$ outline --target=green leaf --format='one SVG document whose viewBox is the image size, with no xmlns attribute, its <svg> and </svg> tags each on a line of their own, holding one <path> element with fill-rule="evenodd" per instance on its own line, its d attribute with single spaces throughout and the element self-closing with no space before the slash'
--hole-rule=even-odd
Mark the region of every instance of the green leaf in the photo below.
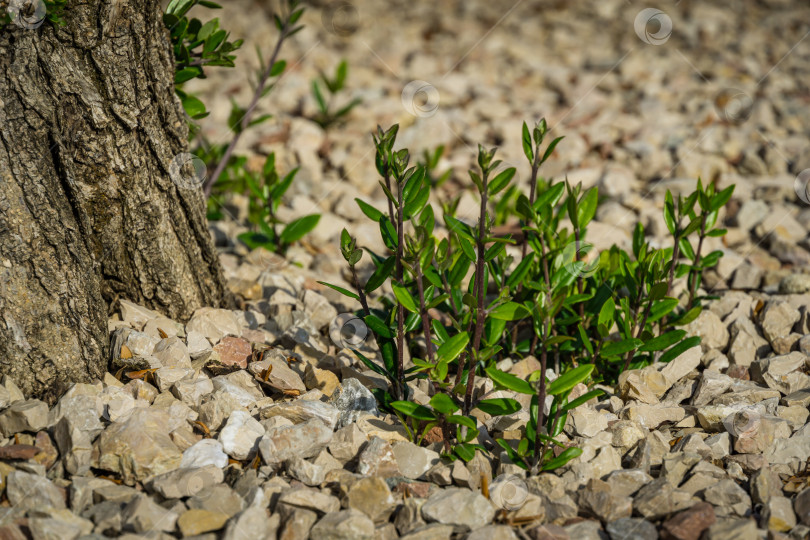
<svg viewBox="0 0 810 540">
<path fill-rule="evenodd" d="M 687 350 L 700 344 L 700 336 L 692 336 L 682 341 L 665 352 L 661 357 L 659 361 L 663 363 L 666 363 L 674 359 Z"/>
<path fill-rule="evenodd" d="M 447 331 L 438 319 L 433 319 L 431 322 L 431 326 L 439 341 L 442 343 L 446 342 L 449 338 Z"/>
<path fill-rule="evenodd" d="M 491 399 L 484 399 L 477 403 L 476 408 L 492 416 L 501 416 L 515 413 L 521 409 L 520 403 L 513 399 L 509 398 L 493 398 Z"/>
<path fill-rule="evenodd" d="M 396 231 L 392 223 L 386 216 L 382 215 L 379 220 L 380 231 L 383 242 L 391 251 L 397 251 L 398 240 Z"/>
<path fill-rule="evenodd" d="M 275 77 L 281 74 L 285 70 L 286 66 L 286 61 L 282 59 L 275 62 L 272 66 L 270 72 L 270 77 Z"/>
<path fill-rule="evenodd" d="M 498 256 L 505 248 L 505 244 L 496 242 L 485 251 L 484 256 L 484 261 L 489 262 Z"/>
<path fill-rule="evenodd" d="M 318 83 L 313 80 L 312 83 L 312 93 L 317 103 L 320 112 L 325 114 L 328 110 L 328 106 L 323 96 Z"/>
<path fill-rule="evenodd" d="M 264 234 L 253 232 L 246 232 L 238 235 L 238 239 L 244 243 L 248 248 L 253 249 L 260 247 L 266 247 L 271 250 L 274 248 L 271 238 Z"/>
<path fill-rule="evenodd" d="M 515 176 L 516 170 L 514 167 L 510 167 L 501 172 L 489 182 L 488 187 L 490 196 L 494 196 L 505 188 Z"/>
<path fill-rule="evenodd" d="M 473 241 L 473 232 L 469 225 L 445 213 L 444 218 L 447 228 L 452 232 L 454 232 L 460 236 L 465 238 L 469 241 Z"/>
<path fill-rule="evenodd" d="M 702 306 L 696 306 L 685 313 L 681 316 L 674 320 L 670 323 L 675 326 L 682 326 L 688 324 L 696 319 L 700 314 L 702 310 Z"/>
<path fill-rule="evenodd" d="M 653 285 L 650 290 L 649 295 L 649 299 L 652 301 L 656 301 L 660 300 L 664 298 L 667 292 L 668 286 L 667 282 L 662 281 Z"/>
<path fill-rule="evenodd" d="M 566 412 L 574 409 L 579 406 L 584 404 L 594 398 L 604 394 L 604 391 L 600 389 L 596 389 L 588 392 L 569 402 L 561 407 L 561 411 Z"/>
<path fill-rule="evenodd" d="M 475 261 L 477 259 L 475 251 L 471 243 L 465 238 L 460 236 L 459 239 L 459 243 L 465 256 L 471 261 Z"/>
<path fill-rule="evenodd" d="M 710 207 L 712 211 L 716 211 L 723 207 L 728 201 L 731 197 L 734 191 L 735 185 L 732 185 L 727 188 L 716 194 L 711 200 L 711 205 Z"/>
<path fill-rule="evenodd" d="M 182 100 L 183 108 L 190 118 L 195 119 L 199 119 L 204 118 L 208 114 L 202 101 L 193 96 L 187 95 Z"/>
<path fill-rule="evenodd" d="M 359 301 L 359 296 L 356 294 L 342 287 L 325 282 L 319 280 L 318 283 L 326 286 L 348 297 Z"/>
<path fill-rule="evenodd" d="M 525 120 L 522 127 L 522 143 L 524 154 L 530 163 L 534 161 L 534 153 L 532 147 L 532 141 L 530 132 Z"/>
<path fill-rule="evenodd" d="M 609 342 L 604 345 L 600 353 L 602 357 L 607 357 L 621 355 L 633 350 L 644 343 L 639 339 L 631 338 L 616 342 Z"/>
<path fill-rule="evenodd" d="M 395 268 L 396 260 L 396 256 L 393 255 L 389 257 L 375 269 L 374 273 L 369 278 L 365 287 L 365 291 L 367 294 L 372 292 L 381 286 L 391 274 Z"/>
<path fill-rule="evenodd" d="M 495 384 L 507 389 L 520 393 L 531 395 L 535 395 L 535 390 L 531 384 L 524 380 L 512 374 L 501 371 L 490 365 L 485 371 Z"/>
<path fill-rule="evenodd" d="M 436 393 L 430 400 L 430 405 L 438 412 L 446 415 L 451 414 L 459 410 L 460 408 L 447 394 L 441 393 Z"/>
<path fill-rule="evenodd" d="M 410 401 L 395 401 L 391 403 L 391 407 L 400 412 L 408 416 L 416 419 L 426 421 L 434 421 L 438 419 L 434 412 L 426 407 Z"/>
<path fill-rule="evenodd" d="M 383 367 L 377 364 L 369 359 L 364 355 L 355 349 L 352 349 L 352 351 L 368 368 L 377 373 L 387 378 L 391 383 L 395 382 L 394 377 L 390 372 Z"/>
<path fill-rule="evenodd" d="M 598 187 L 593 187 L 587 191 L 580 201 L 577 207 L 577 221 L 579 229 L 585 229 L 595 215 L 598 202 Z"/>
<path fill-rule="evenodd" d="M 569 447 L 558 456 L 545 463 L 542 468 L 543 471 L 550 471 L 561 467 L 567 464 L 568 462 L 582 454 L 582 449 L 575 447 Z"/>
<path fill-rule="evenodd" d="M 686 334 L 686 330 L 673 330 L 660 336 L 658 336 L 649 340 L 637 350 L 640 352 L 649 352 L 662 350 L 680 341 Z"/>
<path fill-rule="evenodd" d="M 400 284 L 392 281 L 391 285 L 394 293 L 398 301 L 404 308 L 413 313 L 418 313 L 419 309 L 414 299 L 406 288 Z"/>
<path fill-rule="evenodd" d="M 384 214 L 372 206 L 358 198 L 355 199 L 361 211 L 370 219 L 375 222 L 379 222 L 380 219 Z"/>
<path fill-rule="evenodd" d="M 654 303 L 650 310 L 650 314 L 648 318 L 648 322 L 654 322 L 669 314 L 676 308 L 679 303 L 677 299 L 669 297 Z"/>
<path fill-rule="evenodd" d="M 592 364 L 583 364 L 566 372 L 550 383 L 547 388 L 547 394 L 555 396 L 570 391 L 573 387 L 582 382 L 588 380 L 595 366 Z"/>
<path fill-rule="evenodd" d="M 199 67 L 188 67 L 175 72 L 175 84 L 181 84 L 185 82 L 201 75 L 202 71 Z"/>
<path fill-rule="evenodd" d="M 453 449 L 454 453 L 456 453 L 460 458 L 466 462 L 471 461 L 475 456 L 475 446 L 465 443 L 457 444 Z"/>
<path fill-rule="evenodd" d="M 671 192 L 668 189 L 665 196 L 664 213 L 664 218 L 666 226 L 670 233 L 674 235 L 676 231 L 676 225 L 674 203 Z"/>
<path fill-rule="evenodd" d="M 555 206 L 557 204 L 564 193 L 565 185 L 563 181 L 551 186 L 544 192 L 538 196 L 533 207 L 536 211 L 540 211 L 541 208 L 547 205 L 551 207 Z"/>
<path fill-rule="evenodd" d="M 436 353 L 438 361 L 442 361 L 449 362 L 457 358 L 467 345 L 469 341 L 469 336 L 467 332 L 460 332 L 445 341 L 439 348 Z"/>
<path fill-rule="evenodd" d="M 289 244 L 294 242 L 300 239 L 316 227 L 320 218 L 320 214 L 312 214 L 297 219 L 291 222 L 285 227 L 280 236 L 282 242 Z"/>
<path fill-rule="evenodd" d="M 530 252 L 525 258 L 524 257 L 507 279 L 506 284 L 510 289 L 515 288 L 520 282 L 521 284 L 529 271 L 534 258 L 534 253 Z"/>
<path fill-rule="evenodd" d="M 449 415 L 444 419 L 449 423 L 466 426 L 467 427 L 474 430 L 477 430 L 477 426 L 475 421 L 473 418 L 459 415 Z"/>
<path fill-rule="evenodd" d="M 565 137 L 561 136 L 556 138 L 551 142 L 547 148 L 541 161 L 541 163 L 545 162 L 551 155 L 559 142 Z"/>
<path fill-rule="evenodd" d="M 385 322 L 374 314 L 370 314 L 364 317 L 364 320 L 370 329 L 376 334 L 384 338 L 393 339 L 394 337 L 394 333 Z"/>
<path fill-rule="evenodd" d="M 613 324 L 613 319 L 615 311 L 615 305 L 613 300 L 614 299 L 610 298 L 604 302 L 600 310 L 597 323 L 601 325 L 605 325 L 609 329 Z"/>
<path fill-rule="evenodd" d="M 529 316 L 531 313 L 524 305 L 514 302 L 507 302 L 490 311 L 488 315 L 493 318 L 503 320 L 510 321 L 519 320 Z"/>
</svg>

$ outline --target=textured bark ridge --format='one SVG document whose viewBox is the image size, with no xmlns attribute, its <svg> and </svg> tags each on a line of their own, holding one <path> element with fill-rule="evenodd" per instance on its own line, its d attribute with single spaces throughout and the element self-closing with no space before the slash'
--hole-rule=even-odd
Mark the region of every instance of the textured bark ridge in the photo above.
<svg viewBox="0 0 810 540">
<path fill-rule="evenodd" d="M 187 151 L 187 124 L 173 90 L 173 59 L 158 0 L 72 1 L 64 12 L 64 27 L 46 23 L 33 30 L 10 25 L 0 30 L 0 372 L 8 375 L 26 391 L 53 401 L 68 383 L 102 375 L 108 346 L 107 313 L 120 297 L 143 303 L 175 319 L 187 319 L 198 306 L 220 304 L 223 294 L 220 266 L 206 226 L 202 193 L 198 186 L 171 180 L 170 166 L 177 155 Z"/>
</svg>

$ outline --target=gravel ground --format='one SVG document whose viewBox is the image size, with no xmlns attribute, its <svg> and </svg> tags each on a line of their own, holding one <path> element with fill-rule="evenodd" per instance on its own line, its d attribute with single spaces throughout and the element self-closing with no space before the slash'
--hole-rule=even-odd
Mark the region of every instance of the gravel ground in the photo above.
<svg viewBox="0 0 810 540">
<path fill-rule="evenodd" d="M 261 249 L 250 252 L 234 238 L 245 229 L 246 200 L 227 200 L 228 220 L 211 224 L 230 289 L 245 299 L 242 311 L 202 308 L 185 325 L 125 301 L 110 324 L 115 362 L 102 382 L 75 385 L 53 408 L 24 396 L 9 378 L 0 385 L 0 473 L 7 503 L 0 506 L 0 537 L 13 538 L 129 537 L 411 539 L 742 539 L 810 538 L 810 239 L 810 106 L 810 5 L 785 1 L 665 4 L 656 12 L 628 2 L 497 2 L 368 2 L 320 3 L 305 14 L 306 28 L 284 47 L 289 69 L 261 110 L 277 116 L 243 136 L 239 150 L 257 163 L 273 151 L 283 172 L 300 165 L 301 171 L 280 217 L 286 220 L 317 211 L 324 215 L 314 233 L 284 259 Z M 360 245 L 380 249 L 377 226 L 364 220 L 353 200 L 356 196 L 383 206 L 374 168 L 370 130 L 400 122 L 400 143 L 416 151 L 447 146 L 438 170 L 454 169 L 446 190 L 461 191 L 478 142 L 500 146 L 499 155 L 529 176 L 520 147 L 520 125 L 546 116 L 553 136 L 565 136 L 543 174 L 596 186 L 607 196 L 588 235 L 598 249 L 629 244 L 632 227 L 640 219 L 651 238 L 664 243 L 663 193 L 691 190 L 697 177 L 737 189 L 723 217 L 729 232 L 706 247 L 725 251 L 717 270 L 706 276 L 705 289 L 719 296 L 686 330 L 703 341 L 670 363 L 626 372 L 607 396 L 573 411 L 561 439 L 583 447 L 583 455 L 561 470 L 530 477 L 501 457 L 493 438 L 514 436 L 526 421 L 525 415 L 484 421 L 478 442 L 493 451 L 466 464 L 441 462 L 438 443 L 414 446 L 394 418 L 379 413 L 369 389 L 386 383 L 355 360 L 346 347 L 376 348 L 372 339 L 345 336 L 355 306 L 316 280 L 348 286 L 336 239 L 344 226 L 358 236 Z M 209 141 L 227 141 L 228 99 L 247 102 L 252 46 L 271 47 L 275 38 L 263 3 L 231 1 L 220 15 L 224 26 L 247 43 L 238 68 L 189 85 L 213 110 L 201 125 Z M 325 132 L 309 119 L 315 111 L 308 85 L 319 69 L 332 70 L 343 57 L 349 62 L 348 91 L 338 99 L 363 98 L 346 122 Z M 540 366 L 531 358 L 499 366 L 523 376 Z M 473 219 L 478 203 L 465 193 L 459 214 Z M 427 399 L 427 388 L 415 388 L 416 399 Z"/>
</svg>

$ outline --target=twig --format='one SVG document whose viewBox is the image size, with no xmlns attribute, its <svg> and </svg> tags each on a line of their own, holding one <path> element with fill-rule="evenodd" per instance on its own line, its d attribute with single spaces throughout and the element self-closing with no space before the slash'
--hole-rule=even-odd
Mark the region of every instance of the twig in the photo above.
<svg viewBox="0 0 810 540">
<path fill-rule="evenodd" d="M 293 12 L 289 12 L 286 16 L 273 52 L 267 65 L 259 81 L 251 101 L 247 109 L 241 119 L 241 129 L 235 133 L 217 166 L 211 176 L 207 178 L 203 187 L 204 193 L 206 199 L 210 196 L 213 186 L 226 167 L 234 150 L 240 139 L 242 134 L 248 127 L 252 118 L 259 100 L 264 95 L 266 84 L 275 65 L 283 43 L 288 35 L 290 27 L 290 18 Z"/>
</svg>

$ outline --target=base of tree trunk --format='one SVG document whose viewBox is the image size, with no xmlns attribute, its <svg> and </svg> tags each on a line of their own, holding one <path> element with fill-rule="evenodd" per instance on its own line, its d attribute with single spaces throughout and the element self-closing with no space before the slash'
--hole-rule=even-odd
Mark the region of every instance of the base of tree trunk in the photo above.
<svg viewBox="0 0 810 540">
<path fill-rule="evenodd" d="M 187 121 L 173 90 L 174 61 L 158 1 L 118 0 L 119 16 L 110 22 L 111 3 L 92 0 L 84 3 L 70 2 L 64 13 L 64 26 L 44 22 L 38 29 L 24 29 L 11 24 L 0 30 L 0 282 L 0 373 L 9 375 L 26 394 L 54 401 L 71 382 L 101 377 L 108 363 L 107 312 L 121 297 L 152 308 L 180 321 L 186 319 L 201 305 L 219 306 L 223 296 L 221 269 L 207 227 L 200 179 L 181 166 L 187 147 Z"/>
</svg>

